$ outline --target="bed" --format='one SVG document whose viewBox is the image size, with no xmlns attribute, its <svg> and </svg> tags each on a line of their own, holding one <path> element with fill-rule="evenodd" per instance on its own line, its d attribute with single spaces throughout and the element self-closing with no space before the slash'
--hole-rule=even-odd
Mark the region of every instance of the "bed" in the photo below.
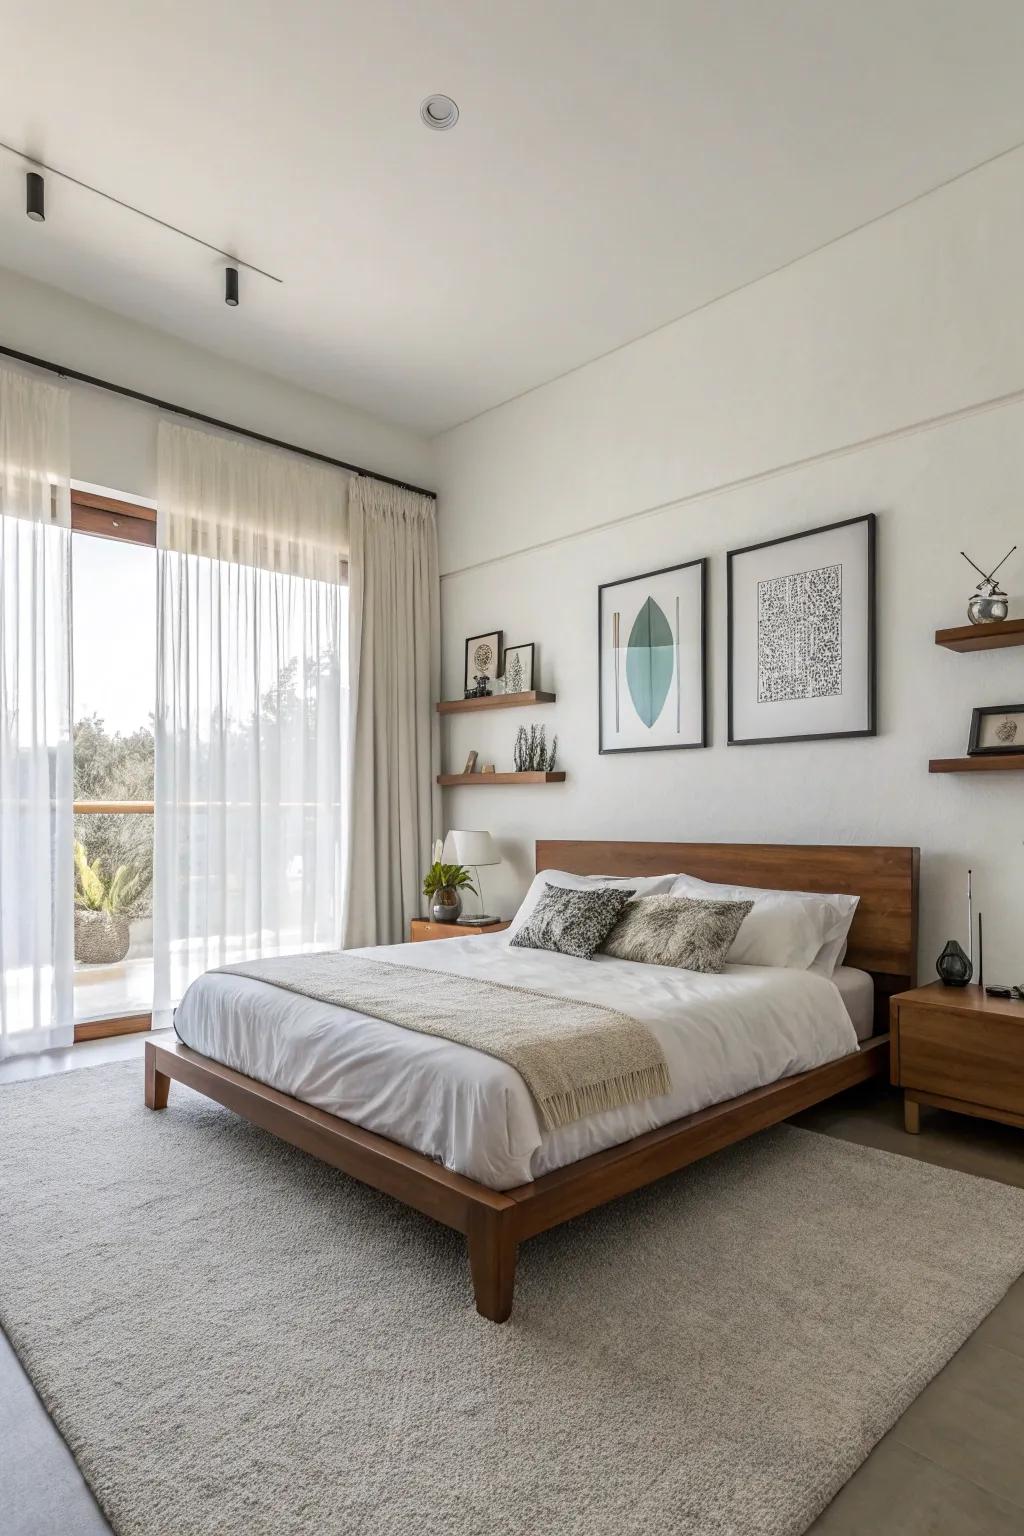
<svg viewBox="0 0 1024 1536">
<path fill-rule="evenodd" d="M 504 934 L 374 950 L 374 957 L 474 976 L 502 976 L 557 996 L 601 998 L 647 1021 L 672 1066 L 672 1095 L 603 1112 L 555 1130 L 541 1131 L 526 1087 L 507 1064 L 476 1051 L 231 974 L 212 973 L 193 986 L 177 1012 L 178 1042 L 147 1042 L 145 1098 L 150 1109 L 165 1108 L 171 1079 L 185 1083 L 316 1156 L 466 1234 L 477 1310 L 495 1322 L 511 1312 L 517 1248 L 528 1237 L 628 1192 L 886 1069 L 888 996 L 914 984 L 918 855 L 915 849 L 539 841 L 535 867 L 588 875 L 662 875 L 682 870 L 708 881 L 859 895 L 845 966 L 831 980 L 801 972 L 736 965 L 720 978 L 615 960 L 585 961 L 508 947 Z"/>
</svg>

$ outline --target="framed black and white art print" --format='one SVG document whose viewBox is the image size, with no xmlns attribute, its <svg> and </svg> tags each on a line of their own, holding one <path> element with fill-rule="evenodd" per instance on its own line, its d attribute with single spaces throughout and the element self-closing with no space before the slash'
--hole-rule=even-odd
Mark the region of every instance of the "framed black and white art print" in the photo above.
<svg viewBox="0 0 1024 1536">
<path fill-rule="evenodd" d="M 599 586 L 599 751 L 605 753 L 704 747 L 707 743 L 705 656 L 707 559 L 690 562 Z"/>
<path fill-rule="evenodd" d="M 975 708 L 972 715 L 968 752 L 968 756 L 998 755 L 1002 756 L 1024 754 L 1024 703 Z"/>
<path fill-rule="evenodd" d="M 506 646 L 504 650 L 502 675 L 506 694 L 516 694 L 533 691 L 534 687 L 534 642 L 512 646 Z"/>
<path fill-rule="evenodd" d="M 467 638 L 465 645 L 465 691 L 468 696 L 481 686 L 489 693 L 493 691 L 488 687 L 500 675 L 502 652 L 502 630 Z M 480 677 L 484 680 L 482 684 L 477 682 Z"/>
<path fill-rule="evenodd" d="M 730 552 L 727 558 L 728 606 L 728 740 L 730 745 L 872 735 L 876 733 L 875 560 L 876 515 L 870 514 Z"/>
</svg>

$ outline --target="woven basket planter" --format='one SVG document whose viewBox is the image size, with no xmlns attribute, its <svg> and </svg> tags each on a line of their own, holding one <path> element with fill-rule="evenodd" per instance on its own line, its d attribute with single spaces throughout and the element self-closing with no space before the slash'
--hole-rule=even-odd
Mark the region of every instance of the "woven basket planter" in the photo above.
<svg viewBox="0 0 1024 1536">
<path fill-rule="evenodd" d="M 82 964 L 109 964 L 119 962 L 125 958 L 130 944 L 130 929 L 128 919 L 121 915 L 89 910 L 77 910 L 75 914 L 74 945 L 75 960 Z"/>
</svg>

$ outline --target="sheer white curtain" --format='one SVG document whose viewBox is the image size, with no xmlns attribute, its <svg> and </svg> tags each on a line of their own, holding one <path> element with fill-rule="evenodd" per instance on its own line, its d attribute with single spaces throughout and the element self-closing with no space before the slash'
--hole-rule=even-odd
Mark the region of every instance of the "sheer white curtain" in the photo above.
<svg viewBox="0 0 1024 1536">
<path fill-rule="evenodd" d="M 69 405 L 66 390 L 6 367 L 0 367 L 0 1055 L 70 1044 L 73 1037 L 73 841 L 70 623 Z"/>
<path fill-rule="evenodd" d="M 341 935 L 346 806 L 344 791 L 348 702 L 347 475 L 296 456 L 161 421 L 159 431 L 158 542 L 158 634 L 154 880 L 155 1007 L 162 1010 L 178 1000 L 191 979 L 206 968 L 249 957 L 338 945 Z"/>
<path fill-rule="evenodd" d="M 438 719 L 434 704 L 439 696 L 440 608 L 435 501 L 431 498 L 361 476 L 350 486 L 350 642 L 352 709 L 350 776 L 350 836 L 344 945 L 348 947 L 406 941 L 410 918 L 421 912 L 421 884 L 440 825 Z"/>
</svg>

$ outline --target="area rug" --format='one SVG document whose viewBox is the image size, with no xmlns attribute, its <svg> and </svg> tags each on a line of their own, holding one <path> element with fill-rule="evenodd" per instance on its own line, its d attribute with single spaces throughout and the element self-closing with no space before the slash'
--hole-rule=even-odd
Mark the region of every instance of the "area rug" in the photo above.
<svg viewBox="0 0 1024 1536">
<path fill-rule="evenodd" d="M 140 1062 L 0 1087 L 0 1320 L 116 1531 L 124 1536 L 733 1536 L 797 1536 L 1024 1269 L 1024 1191 L 782 1126 L 524 1246 L 512 1322 L 496 1327 L 475 1315 L 461 1239 L 284 1145 L 175 1083 L 166 1113 L 144 1110 Z"/>
</svg>

